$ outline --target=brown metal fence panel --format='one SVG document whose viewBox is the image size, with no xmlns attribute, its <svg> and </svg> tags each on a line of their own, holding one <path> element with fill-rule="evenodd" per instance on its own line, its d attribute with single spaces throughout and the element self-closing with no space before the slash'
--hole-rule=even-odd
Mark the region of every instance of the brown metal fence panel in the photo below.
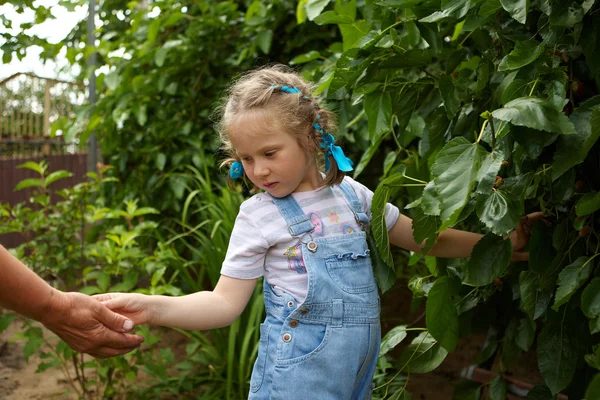
<svg viewBox="0 0 600 400">
<path fill-rule="evenodd" d="M 15 192 L 14 188 L 22 179 L 33 178 L 40 176 L 35 172 L 28 169 L 16 168 L 27 161 L 33 161 L 38 162 L 45 158 L 48 163 L 49 167 L 48 173 L 58 170 L 67 170 L 72 172 L 73 176 L 69 178 L 58 181 L 52 184 L 51 189 L 56 190 L 72 186 L 85 180 L 87 165 L 87 154 L 83 153 L 73 154 L 51 155 L 44 157 L 43 156 L 37 157 L 4 159 L 0 158 L 0 203 L 6 203 L 14 205 L 20 202 L 28 201 L 35 189 L 29 188 Z M 0 244 L 7 248 L 14 247 L 22 243 L 24 239 L 18 234 L 9 234 L 5 235 L 0 235 Z"/>
</svg>

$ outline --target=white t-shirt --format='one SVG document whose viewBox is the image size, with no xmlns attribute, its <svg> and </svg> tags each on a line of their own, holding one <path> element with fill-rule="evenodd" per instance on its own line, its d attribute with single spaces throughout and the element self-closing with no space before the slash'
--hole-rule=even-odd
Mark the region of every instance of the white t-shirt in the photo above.
<svg viewBox="0 0 600 400">
<path fill-rule="evenodd" d="M 308 279 L 302 256 L 300 239 L 292 237 L 285 221 L 269 194 L 259 193 L 242 203 L 231 236 L 226 256 L 220 274 L 230 277 L 242 279 L 253 279 L 264 275 L 267 281 L 275 290 L 289 293 L 300 303 L 304 302 L 307 292 Z M 316 190 L 291 194 L 305 213 L 316 228 L 310 234 L 314 238 L 336 236 L 360 230 L 351 208 L 339 187 L 323 187 Z M 343 179 L 352 186 L 355 191 L 364 211 L 370 220 L 373 192 L 363 185 L 348 177 Z M 385 218 L 388 230 L 393 227 L 399 216 L 398 208 L 388 203 L 386 207 Z"/>
</svg>

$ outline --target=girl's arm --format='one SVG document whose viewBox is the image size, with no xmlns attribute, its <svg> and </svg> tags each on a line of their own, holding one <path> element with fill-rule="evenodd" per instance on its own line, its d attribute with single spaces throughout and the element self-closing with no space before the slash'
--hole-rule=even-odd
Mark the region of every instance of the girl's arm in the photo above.
<svg viewBox="0 0 600 400">
<path fill-rule="evenodd" d="M 189 330 L 207 330 L 227 326 L 234 322 L 244 309 L 253 293 L 257 279 L 239 279 L 227 277 L 222 275 L 213 291 L 203 291 L 184 296 L 174 297 L 167 296 L 117 293 L 99 295 L 95 297 L 112 310 L 130 318 L 137 324 L 145 323 Z"/>
<path fill-rule="evenodd" d="M 473 248 L 483 235 L 449 228 L 441 232 L 438 237 L 435 244 L 427 254 L 431 256 L 450 258 L 461 258 L 470 257 Z M 425 243 L 416 243 L 413 238 L 412 219 L 401 214 L 398 220 L 389 232 L 389 242 L 410 251 L 421 253 Z M 523 217 L 518 227 L 512 232 L 510 236 L 513 246 L 513 261 L 524 261 L 528 259 L 528 253 L 519 251 L 524 248 L 527 243 L 529 236 L 529 228 L 535 221 L 543 217 L 543 213 L 539 212 L 535 212 Z"/>
</svg>

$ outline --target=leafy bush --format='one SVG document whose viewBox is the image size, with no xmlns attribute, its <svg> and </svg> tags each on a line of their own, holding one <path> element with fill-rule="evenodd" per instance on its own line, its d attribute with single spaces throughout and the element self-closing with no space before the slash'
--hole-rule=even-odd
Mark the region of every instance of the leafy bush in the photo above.
<svg viewBox="0 0 600 400">
<path fill-rule="evenodd" d="M 414 276 L 409 285 L 416 297 L 426 297 L 427 331 L 415 338 L 395 364 L 404 373 L 425 373 L 437 367 L 457 343 L 459 332 L 470 332 L 470 320 L 477 318 L 478 325 L 495 327 L 500 332 L 488 356 L 501 352 L 501 364 L 494 366 L 500 374 L 511 368 L 536 340 L 538 365 L 552 396 L 563 390 L 572 398 L 582 398 L 598 365 L 596 359 L 599 340 L 597 279 L 599 184 L 600 97 L 596 95 L 600 71 L 598 61 L 598 6 L 592 1 L 533 2 L 525 1 L 418 1 L 389 0 L 361 3 L 338 1 L 328 10 L 328 2 L 307 1 L 299 17 L 320 24 L 337 24 L 344 39 L 335 52 L 324 54 L 307 53 L 295 60 L 305 64 L 305 74 L 319 81 L 319 91 L 343 103 L 350 136 L 364 151 L 354 176 L 368 170 L 384 178 L 379 184 L 373 203 L 373 229 L 382 261 L 393 267 L 381 213 L 387 199 L 403 205 L 414 221 L 415 240 L 432 244 L 439 233 L 452 225 L 487 233 L 475 248 L 469 260 L 438 260 L 425 276 Z M 547 219 L 533 227 L 529 263 L 510 264 L 511 244 L 505 237 L 517 225 L 522 214 L 542 209 Z M 379 277 L 384 290 L 394 283 L 384 267 Z M 585 396 L 598 398 L 598 375 Z M 393 398 L 407 396 L 403 385 L 395 390 Z M 480 393 L 477 385 L 469 390 Z"/>
</svg>

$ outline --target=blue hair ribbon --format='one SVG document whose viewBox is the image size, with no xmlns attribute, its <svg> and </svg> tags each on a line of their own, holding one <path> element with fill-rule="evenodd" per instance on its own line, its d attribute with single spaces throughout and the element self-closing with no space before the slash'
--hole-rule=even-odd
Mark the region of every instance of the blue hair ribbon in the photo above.
<svg viewBox="0 0 600 400">
<path fill-rule="evenodd" d="M 344 153 L 340 146 L 337 146 L 334 144 L 335 140 L 334 136 L 330 134 L 324 134 L 322 138 L 322 142 L 320 144 L 321 148 L 329 150 L 325 154 L 325 159 L 326 163 L 325 168 L 326 173 L 330 167 L 329 156 L 333 156 L 334 159 L 338 165 L 338 169 L 344 172 L 348 172 L 353 170 L 353 163 Z"/>
<path fill-rule="evenodd" d="M 237 161 L 236 161 L 232 163 L 229 173 L 230 178 L 235 179 L 237 179 L 244 175 L 244 171 L 243 166 L 241 162 Z"/>
<path fill-rule="evenodd" d="M 328 150 L 325 154 L 325 168 L 326 172 L 329 170 L 330 166 L 329 156 L 333 156 L 338 166 L 338 169 L 344 172 L 348 172 L 353 170 L 353 163 L 344 153 L 340 146 L 334 144 L 335 140 L 334 136 L 325 132 L 324 130 L 318 122 L 314 122 L 313 126 L 322 136 L 322 141 L 319 143 L 322 148 Z M 302 94 L 300 90 L 294 86 L 290 87 L 285 85 L 279 86 L 274 84 L 269 87 L 272 89 L 278 89 L 283 92 L 293 94 L 298 93 Z M 317 120 L 321 119 L 319 112 L 316 115 Z M 310 99 L 305 94 L 304 99 Z"/>
</svg>

